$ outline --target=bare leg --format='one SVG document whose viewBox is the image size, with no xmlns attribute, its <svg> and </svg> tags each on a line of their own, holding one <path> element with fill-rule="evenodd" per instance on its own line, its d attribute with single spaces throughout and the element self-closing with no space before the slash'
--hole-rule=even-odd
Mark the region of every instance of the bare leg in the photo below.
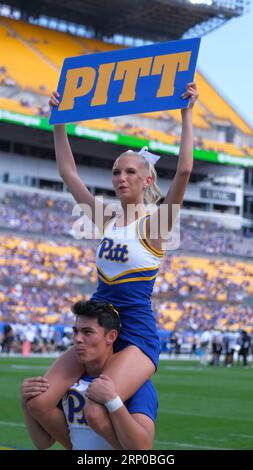
<svg viewBox="0 0 253 470">
<path fill-rule="evenodd" d="M 155 366 L 151 359 L 136 346 L 132 345 L 113 355 L 109 362 L 105 366 L 103 373 L 109 376 L 113 381 L 118 394 L 121 398 L 123 402 L 130 398 L 155 372 Z"/>
</svg>

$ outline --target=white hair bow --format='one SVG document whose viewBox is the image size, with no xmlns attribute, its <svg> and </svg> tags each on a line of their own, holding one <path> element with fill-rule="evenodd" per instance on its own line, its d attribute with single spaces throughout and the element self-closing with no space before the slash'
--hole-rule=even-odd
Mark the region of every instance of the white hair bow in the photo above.
<svg viewBox="0 0 253 470">
<path fill-rule="evenodd" d="M 145 146 L 138 152 L 137 153 L 142 156 L 143 156 L 145 160 L 146 160 L 154 166 L 156 163 L 160 158 L 160 156 L 153 154 L 148 151 L 148 147 L 146 146 Z M 132 150 L 129 150 L 125 153 L 136 153 Z"/>
</svg>

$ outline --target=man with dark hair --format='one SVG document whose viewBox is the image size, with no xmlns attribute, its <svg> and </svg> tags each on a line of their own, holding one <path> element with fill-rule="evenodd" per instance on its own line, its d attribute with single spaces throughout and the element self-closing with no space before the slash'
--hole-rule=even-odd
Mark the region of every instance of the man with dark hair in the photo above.
<svg viewBox="0 0 253 470">
<path fill-rule="evenodd" d="M 106 332 L 115 329 L 119 335 L 121 324 L 119 314 L 112 304 L 100 301 L 95 301 L 89 300 L 91 301 L 80 301 L 75 303 L 71 309 L 73 313 L 77 316 L 84 316 L 90 318 L 97 318 L 98 324 L 104 328 Z"/>
<path fill-rule="evenodd" d="M 131 449 L 151 449 L 153 445 L 157 412 L 157 396 L 151 381 L 146 382 L 124 405 L 115 389 L 114 384 L 109 377 L 101 374 L 107 361 L 112 357 L 114 344 L 117 339 L 120 329 L 120 317 L 113 305 L 105 302 L 87 301 L 89 302 L 78 302 L 71 308 L 76 317 L 75 324 L 73 328 L 74 336 L 74 346 L 77 359 L 84 365 L 85 373 L 76 384 L 74 384 L 62 399 L 62 407 L 66 420 L 70 438 L 66 435 L 67 448 L 78 450 Z M 27 405 L 29 399 L 47 390 L 48 386 L 46 378 L 38 377 L 31 379 L 27 379 L 22 383 L 21 400 L 27 429 L 36 447 L 40 449 L 45 449 L 51 447 L 55 441 L 48 433 L 32 416 Z M 110 424 L 106 430 L 108 441 L 94 432 L 87 421 L 85 415 L 85 405 L 89 399 L 93 400 L 105 406 L 110 418 Z"/>
</svg>

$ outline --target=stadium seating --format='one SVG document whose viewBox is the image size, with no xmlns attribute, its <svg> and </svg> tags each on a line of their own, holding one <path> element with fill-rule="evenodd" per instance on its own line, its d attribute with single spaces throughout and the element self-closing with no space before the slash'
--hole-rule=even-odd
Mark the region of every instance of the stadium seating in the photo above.
<svg viewBox="0 0 253 470">
<path fill-rule="evenodd" d="M 42 94 L 47 94 L 56 87 L 61 66 L 65 57 L 97 52 L 103 52 L 123 47 L 93 39 L 79 37 L 46 28 L 7 18 L 0 18 L 0 66 L 5 67 L 7 76 L 14 81 L 23 89 L 29 89 Z M 227 125 L 232 124 L 243 133 L 253 136 L 253 131 L 250 127 L 238 114 L 233 108 L 216 90 L 207 80 L 201 72 L 196 71 L 196 80 L 200 93 L 200 101 L 196 104 L 193 116 L 193 124 L 198 129 L 209 130 L 211 122 L 220 121 Z M 237 148 L 234 144 L 227 143 L 223 144 L 212 144 L 205 140 L 203 148 L 219 148 L 221 152 L 237 156 L 251 155 L 251 151 L 245 148 L 245 150 Z M 181 115 L 179 110 L 171 110 L 153 113 L 145 113 L 141 116 L 153 119 L 173 119 L 176 123 L 181 123 Z M 143 136 L 147 130 L 137 128 L 128 130 L 129 134 Z M 113 124 L 104 127 L 105 123 L 98 120 L 98 129 L 113 130 Z M 160 141 L 168 143 L 167 135 L 160 134 Z M 10 103 L 10 109 L 13 109 L 13 103 Z M 0 82 L 4 75 L 0 74 Z M 89 126 L 95 127 L 90 121 Z"/>
<path fill-rule="evenodd" d="M 90 291 L 94 290 L 96 281 L 95 262 L 95 244 L 78 245 L 74 242 L 29 239 L 29 237 L 7 236 L 0 235 L 0 281 L 3 288 L 0 294 L 0 321 L 21 321 L 24 317 L 34 321 L 65 324 L 71 303 L 83 296 L 82 286 L 89 287 Z M 236 329 L 248 325 L 253 325 L 252 316 L 252 309 L 247 302 L 241 299 L 253 294 L 253 266 L 245 261 L 208 258 L 173 254 L 164 259 L 156 282 L 153 300 L 159 326 L 165 329 L 190 328 L 193 321 L 199 327 L 206 325 L 213 327 Z"/>
<path fill-rule="evenodd" d="M 196 105 L 194 109 L 193 118 L 193 125 L 198 128 L 206 129 L 210 128 L 209 124 L 208 123 L 205 119 L 206 116 L 204 111 L 202 107 L 201 106 L 201 102 L 203 101 L 204 97 L 201 96 L 200 101 L 200 103 L 196 103 Z M 181 114 L 180 110 L 169 110 L 167 112 L 169 116 L 179 123 L 181 123 Z"/>
<path fill-rule="evenodd" d="M 89 128 L 101 130 L 105 130 L 111 132 L 115 132 L 116 128 L 116 125 L 109 119 L 96 119 L 94 120 L 88 120 L 80 123 L 81 126 L 84 126 Z"/>
<path fill-rule="evenodd" d="M 57 71 L 61 69 L 63 62 L 66 57 L 85 54 L 84 47 L 76 41 L 74 37 L 68 34 L 34 25 L 21 21 L 17 21 L 10 19 L 6 19 L 5 22 L 9 26 L 26 42 L 27 46 L 33 48 L 38 53 L 40 53 L 41 60 L 45 60 L 52 64 Z"/>
<path fill-rule="evenodd" d="M 227 153 L 231 155 L 238 156 L 244 156 L 245 154 L 244 152 L 237 147 L 232 143 L 222 142 L 213 141 L 206 139 L 202 139 L 203 144 L 203 148 L 208 149 L 206 150 L 211 150 L 219 152 Z"/>
<path fill-rule="evenodd" d="M 39 195 L 25 196 L 21 193 L 8 193 L 0 202 L 0 227 L 11 231 L 8 237 L 0 236 L 0 280 L 2 287 L 0 294 L 0 321 L 34 321 L 53 324 L 70 322 L 70 304 L 88 295 L 83 290 L 84 283 L 90 294 L 96 283 L 95 260 L 95 245 L 85 242 L 83 247 L 71 238 L 73 219 L 65 214 L 71 214 L 72 206 L 70 202 Z M 246 243 L 241 233 L 229 232 L 214 224 L 200 223 L 195 219 L 195 228 L 183 218 L 181 248 L 189 255 L 173 254 L 164 260 L 155 287 L 153 302 L 159 327 L 166 330 L 200 328 L 208 327 L 235 330 L 244 327 L 253 328 L 252 308 L 246 299 L 253 294 L 253 266 L 239 257 L 253 257 L 253 247 Z M 72 36 L 68 34 L 5 18 L 0 19 L 0 67 L 5 71 L 0 71 L 0 84 L 8 79 L 23 90 L 30 90 L 39 94 L 48 94 L 56 85 L 64 57 L 116 49 L 122 47 L 96 40 Z M 244 134 L 252 135 L 253 131 L 206 79 L 202 73 L 197 72 L 196 79 L 201 97 L 195 108 L 193 119 L 194 126 L 207 131 L 215 120 L 225 124 L 232 124 Z M 179 145 L 179 137 L 157 129 L 127 123 L 114 123 L 112 119 L 97 119 L 83 122 L 79 124 L 89 128 L 144 137 L 171 145 Z M 246 156 L 253 158 L 253 148 L 248 145 L 239 148 L 233 143 L 219 142 L 204 138 L 199 140 L 201 148 L 241 157 Z M 0 97 L 0 108 L 24 114 L 38 114 L 40 108 L 13 98 Z M 145 113 L 142 118 L 171 120 L 181 124 L 181 114 L 179 110 Z M 33 232 L 37 237 L 48 236 L 47 240 L 30 239 L 26 232 Z M 233 255 L 233 259 L 216 259 L 213 255 Z M 55 241 L 58 236 L 66 237 L 60 241 Z M 15 229 L 16 237 L 10 236 Z M 197 250 L 200 256 L 194 255 Z"/>
<path fill-rule="evenodd" d="M 102 41 L 95 39 L 89 39 L 81 37 L 79 39 L 78 37 L 78 42 L 86 48 L 89 52 L 89 53 L 98 52 L 107 52 L 113 50 L 122 49 L 125 47 L 120 45 L 110 43 L 106 43 Z"/>
<path fill-rule="evenodd" d="M 229 122 L 246 134 L 253 135 L 253 131 L 250 127 L 238 114 L 233 108 L 216 90 L 207 80 L 201 72 L 197 71 L 196 74 L 196 82 L 198 86 L 201 98 L 201 101 L 211 116 L 211 113 L 214 117 L 219 118 L 224 120 L 224 122 Z"/>
<path fill-rule="evenodd" d="M 0 321 L 24 322 L 28 321 L 53 324 L 60 323 L 64 325 L 71 324 L 70 305 L 81 297 L 86 298 L 94 290 L 96 282 L 95 259 L 96 242 L 76 242 L 70 235 L 73 222 L 71 215 L 73 206 L 71 202 L 39 194 L 29 194 L 21 192 L 7 192 L 0 202 L 0 228 L 9 229 L 9 235 L 0 235 L 0 282 L 2 287 L 0 294 Z M 253 265 L 240 257 L 248 259 L 253 257 L 252 239 L 247 242 L 240 233 L 222 228 L 215 222 L 184 216 L 181 223 L 182 233 L 181 247 L 187 254 L 169 252 L 163 262 L 154 288 L 153 305 L 159 328 L 170 331 L 176 329 L 202 329 L 206 327 L 235 330 L 242 328 L 253 328 L 252 309 L 247 299 L 253 295 Z M 230 259 L 225 258 L 217 259 L 215 255 L 221 254 L 232 255 Z M 32 232 L 38 237 L 31 239 L 26 232 Z"/>
<path fill-rule="evenodd" d="M 29 115 L 31 115 L 31 107 L 29 106 L 25 106 L 20 103 L 20 101 L 12 99 L 1 97 L 0 98 L 0 109 L 3 109 L 11 111 L 18 113 Z M 34 114 L 37 114 L 38 111 L 36 107 L 33 111 Z"/>
<path fill-rule="evenodd" d="M 71 217 L 72 205 L 69 201 L 55 199 L 39 194 L 14 193 L 8 192 L 0 203 L 0 226 L 10 230 L 9 236 L 0 236 L 0 281 L 3 288 L 0 294 L 0 320 L 19 319 L 26 315 L 30 319 L 46 323 L 68 322 L 69 304 L 83 296 L 82 286 L 87 286 L 90 293 L 96 284 L 95 257 L 96 244 L 85 241 L 81 243 L 69 238 L 73 221 Z M 188 329 L 194 325 L 198 328 L 211 327 L 236 330 L 244 326 L 253 327 L 252 309 L 247 300 L 253 293 L 253 265 L 239 257 L 243 256 L 248 259 L 253 257 L 252 241 L 243 238 L 242 234 L 221 228 L 216 222 L 204 221 L 192 216 L 188 219 L 185 215 L 182 220 L 182 236 L 181 247 L 188 255 L 170 253 L 163 261 L 155 286 L 153 301 L 159 327 L 168 330 L 181 328 Z M 30 239 L 27 233 L 32 231 L 39 237 L 43 233 L 47 240 Z M 231 259 L 212 257 L 219 254 L 233 255 Z M 198 255 L 190 254 L 193 249 Z M 15 237 L 10 235 L 15 230 Z"/>
<path fill-rule="evenodd" d="M 247 155 L 253 157 L 253 147 L 247 146 L 245 146 L 247 145 L 243 146 L 243 149 L 246 154 Z"/>
<path fill-rule="evenodd" d="M 150 139 L 160 141 L 169 144 L 176 145 L 179 143 L 178 138 L 178 137 L 170 135 L 168 135 L 164 132 L 159 130 L 146 129 L 147 133 L 147 135 Z"/>
<path fill-rule="evenodd" d="M 54 89 L 57 85 L 59 75 L 58 71 L 38 54 L 35 50 L 28 47 L 12 30 L 8 30 L 8 27 L 3 25 L 3 21 L 1 19 L 0 26 L 0 58 L 1 66 L 5 66 L 8 76 L 12 79 L 23 89 L 32 90 L 42 94 L 50 90 Z"/>
<path fill-rule="evenodd" d="M 42 194 L 27 194 L 20 190 L 15 192 L 7 191 L 0 200 L 0 228 L 2 227 L 21 232 L 32 232 L 38 234 L 43 233 L 49 236 L 54 236 L 61 235 L 65 237 L 70 237 L 72 232 L 72 227 L 75 219 L 71 216 L 74 204 L 67 200 L 56 199 Z M 181 222 L 181 233 L 182 235 L 181 246 L 183 250 L 199 252 L 200 247 L 203 253 L 212 254 L 225 254 L 235 256 L 242 256 L 253 257 L 253 246 L 250 239 L 244 238 L 240 231 L 233 231 L 224 229 L 220 224 L 208 220 L 198 219 L 198 217 L 189 217 L 183 216 Z"/>
</svg>

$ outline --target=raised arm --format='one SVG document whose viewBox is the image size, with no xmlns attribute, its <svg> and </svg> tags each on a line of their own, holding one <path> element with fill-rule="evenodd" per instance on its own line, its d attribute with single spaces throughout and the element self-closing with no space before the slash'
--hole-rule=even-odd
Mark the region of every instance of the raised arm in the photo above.
<svg viewBox="0 0 253 470">
<path fill-rule="evenodd" d="M 151 418 L 143 414 L 139 413 L 130 414 L 123 402 L 120 407 L 114 411 L 109 411 L 109 415 L 113 429 L 120 444 L 123 449 L 140 450 L 145 450 L 152 449 L 153 445 L 155 430 L 155 425 Z M 98 403 L 105 405 L 105 403 L 117 397 L 113 381 L 107 376 L 102 374 L 91 383 L 86 394 L 87 397 L 92 399 Z"/>
<path fill-rule="evenodd" d="M 91 208 L 92 214 L 92 221 L 95 222 L 95 207 L 103 206 L 104 205 L 100 202 L 91 193 L 78 175 L 76 166 L 72 151 L 69 142 L 65 126 L 64 124 L 54 125 L 54 140 L 56 160 L 59 173 L 73 196 L 77 203 L 87 205 Z M 60 104 L 58 100 L 59 96 L 58 92 L 53 92 L 50 98 L 49 103 L 50 107 Z M 107 218 L 101 222 L 105 223 Z"/>
<path fill-rule="evenodd" d="M 181 110 L 182 118 L 182 127 L 180 148 L 178 162 L 176 172 L 167 194 L 162 204 L 166 204 L 169 206 L 173 204 L 182 204 L 185 191 L 193 166 L 193 138 L 192 115 L 192 109 L 198 97 L 198 91 L 195 83 L 191 83 L 187 85 L 187 91 L 183 94 L 183 98 L 187 98 L 190 97 L 189 107 Z"/>
<path fill-rule="evenodd" d="M 34 444 L 37 448 L 41 450 L 50 448 L 55 442 L 54 438 L 32 417 L 27 407 L 27 403 L 29 399 L 34 397 L 42 393 L 48 389 L 48 384 L 46 379 L 42 377 L 37 377 L 24 380 L 21 386 L 21 406 L 23 411 L 25 424 L 28 432 Z"/>
<path fill-rule="evenodd" d="M 198 91 L 195 83 L 192 82 L 187 85 L 187 91 L 181 96 L 186 99 L 186 98 L 190 97 L 189 107 L 181 110 L 182 118 L 182 127 L 180 148 L 178 162 L 176 172 L 168 191 L 163 201 L 163 205 L 162 209 L 159 208 L 156 215 L 150 217 L 149 221 L 147 223 L 147 232 L 149 239 L 150 231 L 150 224 L 155 221 L 158 215 L 158 222 L 160 223 L 159 218 L 163 219 L 162 211 L 163 209 L 168 211 L 168 228 L 166 225 L 166 230 L 170 231 L 173 225 L 173 205 L 177 205 L 181 206 L 185 192 L 193 167 L 193 138 L 192 115 L 192 109 L 198 97 Z M 152 244 L 155 248 L 160 249 L 162 242 L 161 238 L 158 240 L 151 239 Z"/>
</svg>

